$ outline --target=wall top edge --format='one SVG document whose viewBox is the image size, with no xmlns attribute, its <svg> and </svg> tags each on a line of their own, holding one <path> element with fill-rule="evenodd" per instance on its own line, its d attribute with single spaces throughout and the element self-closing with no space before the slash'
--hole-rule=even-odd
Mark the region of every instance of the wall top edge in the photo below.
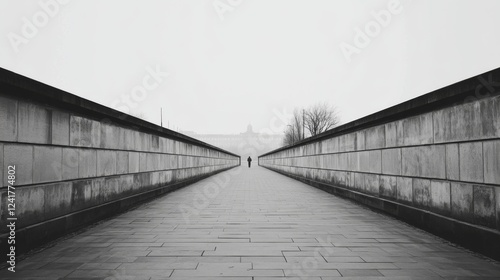
<svg viewBox="0 0 500 280">
<path fill-rule="evenodd" d="M 500 68 L 494 69 L 458 82 L 433 91 L 369 115 L 324 132 L 313 137 L 307 138 L 294 144 L 282 147 L 259 156 L 262 157 L 293 148 L 302 146 L 345 134 L 399 120 L 441 109 L 447 108 L 481 99 L 487 98 L 500 95 Z"/>
<path fill-rule="evenodd" d="M 207 148 L 237 157 L 238 155 L 196 139 L 135 117 L 75 95 L 11 71 L 0 67 L 0 96 L 7 96 L 28 101 L 34 101 L 54 107 L 65 111 L 69 111 L 88 116 L 98 120 L 104 120 L 137 130 L 143 132 L 149 133 L 190 144 Z"/>
</svg>

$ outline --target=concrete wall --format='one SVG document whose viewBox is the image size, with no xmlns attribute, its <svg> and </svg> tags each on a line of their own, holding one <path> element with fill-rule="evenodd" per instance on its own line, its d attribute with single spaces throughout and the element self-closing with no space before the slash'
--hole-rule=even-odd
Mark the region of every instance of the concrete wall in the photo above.
<svg viewBox="0 0 500 280">
<path fill-rule="evenodd" d="M 190 138 L 50 87 L 2 69 L 0 73 L 0 199 L 1 216 L 0 233 L 6 234 L 7 202 L 7 170 L 10 165 L 16 165 L 16 177 L 15 188 L 18 244 L 27 244 L 25 250 L 52 238 L 88 223 L 125 209 L 141 201 L 177 188 L 215 173 L 240 165 L 239 156 Z"/>
<path fill-rule="evenodd" d="M 289 147 L 285 147 L 259 157 L 260 165 L 296 178 L 331 192 L 349 197 L 399 217 L 496 258 L 500 258 L 500 102 L 499 90 L 500 72 L 498 69 L 426 95 L 340 127 L 332 131 Z M 472 241 L 468 238 L 484 239 L 483 234 L 490 236 L 493 243 L 486 242 L 478 247 L 480 240 Z M 488 81 L 491 86 L 484 85 L 481 81 Z M 474 235 L 469 232 L 482 233 Z M 486 88 L 495 89 L 489 92 Z"/>
</svg>

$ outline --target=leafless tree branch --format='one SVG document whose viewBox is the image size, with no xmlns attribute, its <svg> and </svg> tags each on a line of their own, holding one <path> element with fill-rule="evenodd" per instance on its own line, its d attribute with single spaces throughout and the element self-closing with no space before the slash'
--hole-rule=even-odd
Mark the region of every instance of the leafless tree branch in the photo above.
<svg viewBox="0 0 500 280">
<path fill-rule="evenodd" d="M 293 144 L 305 138 L 305 136 L 314 136 L 335 127 L 341 122 L 337 112 L 336 108 L 325 102 L 322 103 L 318 103 L 306 109 L 299 110 L 299 109 L 294 110 L 294 113 L 292 118 L 284 133 L 283 143 L 285 146 Z"/>
</svg>

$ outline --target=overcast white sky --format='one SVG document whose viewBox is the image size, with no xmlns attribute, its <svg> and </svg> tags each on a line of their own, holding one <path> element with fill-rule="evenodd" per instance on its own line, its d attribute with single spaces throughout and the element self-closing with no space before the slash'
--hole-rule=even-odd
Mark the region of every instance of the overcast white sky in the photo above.
<svg viewBox="0 0 500 280">
<path fill-rule="evenodd" d="M 339 109 L 343 124 L 428 92 L 500 66 L 500 0 L 467 1 L 449 0 L 400 1 L 401 7 L 385 13 L 392 1 L 314 0 L 89 0 L 73 0 L 66 4 L 44 0 L 0 0 L 0 66 L 107 106 L 125 110 L 122 98 L 130 98 L 128 107 L 136 114 L 141 113 L 150 121 L 159 124 L 160 107 L 164 107 L 164 122 L 175 128 L 203 133 L 240 133 L 251 123 L 257 131 L 268 128 L 275 130 L 277 115 L 321 101 L 328 101 Z M 372 31 L 369 44 L 355 45 L 356 28 Z M 348 60 L 340 47 L 348 44 L 359 49 Z M 374 14 L 391 14 L 391 18 L 377 25 Z M 168 76 L 150 77 L 147 68 L 162 72 L 169 72 Z M 145 80 L 148 88 L 141 96 L 140 88 Z M 41 3 L 53 3 L 43 9 Z"/>
</svg>

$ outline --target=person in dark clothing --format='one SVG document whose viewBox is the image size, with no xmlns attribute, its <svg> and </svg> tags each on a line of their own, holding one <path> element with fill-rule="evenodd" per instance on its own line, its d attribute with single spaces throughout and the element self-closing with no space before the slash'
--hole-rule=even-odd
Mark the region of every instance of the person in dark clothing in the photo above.
<svg viewBox="0 0 500 280">
<path fill-rule="evenodd" d="M 249 156 L 247 160 L 248 162 L 248 166 L 250 169 L 251 165 L 252 160 L 250 156 Z"/>
</svg>

